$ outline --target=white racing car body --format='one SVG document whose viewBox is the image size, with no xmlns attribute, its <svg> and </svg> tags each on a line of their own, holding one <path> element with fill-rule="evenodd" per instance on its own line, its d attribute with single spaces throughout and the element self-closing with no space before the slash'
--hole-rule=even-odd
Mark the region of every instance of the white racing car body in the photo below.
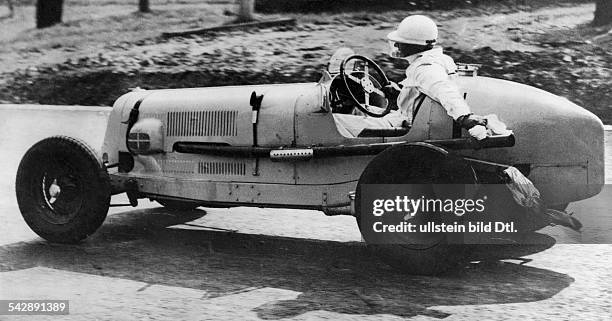
<svg viewBox="0 0 612 321">
<path fill-rule="evenodd" d="M 134 170 L 116 175 L 121 178 L 147 181 L 138 191 L 153 196 L 167 196 L 211 202 L 298 207 L 320 209 L 324 207 L 346 205 L 348 192 L 353 191 L 364 168 L 374 155 L 343 156 L 297 160 L 289 155 L 285 161 L 262 157 L 236 157 L 233 153 L 201 154 L 176 152 L 176 148 L 182 144 L 200 144 L 204 146 L 262 147 L 281 152 L 307 152 L 312 147 L 352 146 L 396 142 L 414 142 L 453 139 L 453 121 L 437 103 L 427 99 L 409 131 L 404 135 L 393 137 L 345 137 L 339 131 L 329 107 L 329 82 L 317 83 L 136 91 L 123 96 L 114 104 L 102 150 L 109 164 L 119 163 L 119 153 L 129 153 L 126 144 L 126 123 L 134 106 L 139 103 L 139 120 L 132 129 L 153 135 L 149 149 L 136 153 Z M 601 190 L 604 181 L 603 126 L 600 120 L 591 113 L 565 99 L 535 88 L 507 81 L 483 77 L 461 77 L 459 81 L 474 112 L 481 115 L 496 114 L 513 130 L 516 141 L 513 147 L 459 150 L 462 155 L 486 161 L 516 166 L 525 170 L 549 204 L 564 204 L 593 196 Z M 252 93 L 263 95 L 257 121 L 253 124 L 253 109 L 249 101 Z M 189 181 L 192 186 L 171 183 L 177 179 Z"/>
</svg>

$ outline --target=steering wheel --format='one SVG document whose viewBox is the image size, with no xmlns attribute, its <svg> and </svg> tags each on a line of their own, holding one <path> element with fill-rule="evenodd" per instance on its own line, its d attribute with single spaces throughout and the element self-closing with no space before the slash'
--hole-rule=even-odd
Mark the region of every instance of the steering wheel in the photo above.
<svg viewBox="0 0 612 321">
<path fill-rule="evenodd" d="M 358 109 L 367 115 L 378 118 L 387 115 L 391 110 L 393 104 L 388 104 L 385 106 L 370 105 L 370 94 L 374 93 L 386 99 L 385 95 L 381 89 L 390 83 L 387 77 L 381 68 L 373 61 L 365 56 L 357 55 L 351 55 L 344 59 L 340 67 L 340 75 L 343 80 L 347 90 Z M 351 60 L 362 61 L 363 63 L 363 71 L 358 72 L 363 73 L 363 77 L 360 78 L 350 73 L 347 73 L 345 68 Z M 352 91 L 348 81 L 349 79 L 353 82 L 360 85 L 363 90 L 364 99 L 362 104 L 353 91 Z M 370 63 L 383 84 L 379 83 L 376 79 L 370 75 Z M 376 109 L 383 109 L 383 112 L 376 112 Z"/>
</svg>

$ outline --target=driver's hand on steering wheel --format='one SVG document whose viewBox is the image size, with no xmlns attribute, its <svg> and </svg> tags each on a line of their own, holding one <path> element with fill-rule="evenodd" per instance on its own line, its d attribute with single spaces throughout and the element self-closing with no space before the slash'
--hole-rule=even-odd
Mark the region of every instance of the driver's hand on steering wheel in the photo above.
<svg viewBox="0 0 612 321">
<path fill-rule="evenodd" d="M 386 97 L 388 99 L 391 101 L 395 101 L 400 93 L 401 89 L 398 84 L 390 80 L 388 85 L 383 86 L 382 90 Z"/>
</svg>

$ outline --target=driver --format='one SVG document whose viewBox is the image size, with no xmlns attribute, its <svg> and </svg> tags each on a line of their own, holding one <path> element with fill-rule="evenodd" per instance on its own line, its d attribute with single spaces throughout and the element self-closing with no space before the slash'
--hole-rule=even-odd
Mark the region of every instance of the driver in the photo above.
<svg viewBox="0 0 612 321">
<path fill-rule="evenodd" d="M 406 71 L 406 79 L 399 83 L 402 87 L 392 82 L 383 88 L 386 95 L 391 101 L 396 99 L 398 108 L 408 123 L 412 123 L 413 112 L 421 100 L 419 96 L 423 94 L 440 103 L 446 110 L 448 114 L 464 128 L 468 130 L 469 134 L 479 140 L 487 138 L 486 121 L 483 117 L 474 115 L 452 80 L 458 68 L 450 56 L 443 54 L 441 47 L 435 46 L 438 35 L 438 30 L 434 21 L 424 15 L 412 15 L 405 18 L 396 29 L 387 35 L 391 49 L 389 55 L 394 58 L 400 58 L 408 61 L 409 65 Z"/>
</svg>

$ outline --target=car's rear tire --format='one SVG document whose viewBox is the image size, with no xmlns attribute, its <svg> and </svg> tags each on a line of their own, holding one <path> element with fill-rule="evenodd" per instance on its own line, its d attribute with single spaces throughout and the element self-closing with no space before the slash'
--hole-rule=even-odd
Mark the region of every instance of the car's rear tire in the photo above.
<svg viewBox="0 0 612 321">
<path fill-rule="evenodd" d="M 201 203 L 190 201 L 185 201 L 166 199 L 157 199 L 156 201 L 167 209 L 169 210 L 176 211 L 186 211 L 193 210 L 200 206 L 202 204 Z"/>
<path fill-rule="evenodd" d="M 19 208 L 25 221 L 33 231 L 43 238 L 51 242 L 62 243 L 77 243 L 95 232 L 105 220 L 110 202 L 111 192 L 109 175 L 94 151 L 85 143 L 73 138 L 62 136 L 54 136 L 38 142 L 27 151 L 22 159 L 18 168 L 16 182 L 16 194 Z"/>
<path fill-rule="evenodd" d="M 408 274 L 427 275 L 437 275 L 458 267 L 465 263 L 469 260 L 470 247 L 462 244 L 455 244 L 449 240 L 449 235 L 442 233 L 395 233 L 386 235 L 384 240 L 376 239 L 372 234 L 364 233 L 366 228 L 373 228 L 364 224 L 366 220 L 362 219 L 362 215 L 373 215 L 366 209 L 361 210 L 362 191 L 367 184 L 400 184 L 406 187 L 406 195 L 422 195 L 427 192 L 431 195 L 436 195 L 436 184 L 474 184 L 476 180 L 475 174 L 470 166 L 459 158 L 452 157 L 443 149 L 427 144 L 416 143 L 393 147 L 380 154 L 370 162 L 362 174 L 357 186 L 355 203 L 357 220 L 362 235 L 370 250 L 387 264 Z M 417 215 L 410 221 L 423 223 L 434 219 L 432 215 Z M 440 220 L 440 216 L 435 219 Z"/>
</svg>

